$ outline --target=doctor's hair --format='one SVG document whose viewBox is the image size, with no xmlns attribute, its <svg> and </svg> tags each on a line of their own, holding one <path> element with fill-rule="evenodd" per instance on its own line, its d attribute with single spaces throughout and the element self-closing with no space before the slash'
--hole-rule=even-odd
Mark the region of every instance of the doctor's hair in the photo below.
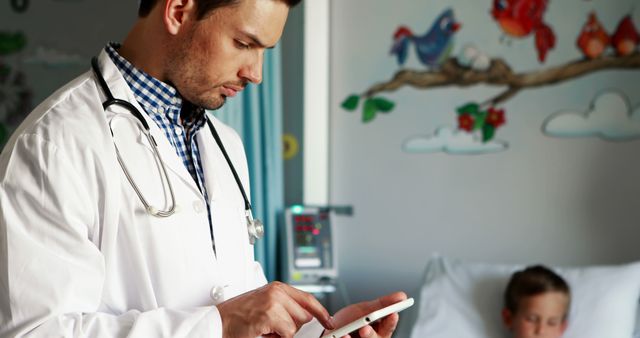
<svg viewBox="0 0 640 338">
<path fill-rule="evenodd" d="M 512 276 L 506 288 L 504 296 L 505 304 L 505 308 L 514 314 L 518 311 L 520 301 L 524 298 L 538 295 L 550 292 L 559 292 L 567 296 L 567 311 L 569 308 L 571 295 L 570 294 L 570 288 L 567 282 L 560 276 L 547 267 L 541 265 L 529 266 L 523 270 L 515 272 Z"/>
<path fill-rule="evenodd" d="M 223 7 L 237 5 L 241 0 L 195 0 L 197 17 L 197 20 L 202 20 L 214 11 L 215 9 Z M 140 0 L 138 15 L 141 18 L 146 17 L 150 13 L 153 8 L 160 0 Z M 295 6 L 302 1 L 300 0 L 271 0 L 274 1 L 280 1 L 285 3 L 290 8 Z"/>
</svg>

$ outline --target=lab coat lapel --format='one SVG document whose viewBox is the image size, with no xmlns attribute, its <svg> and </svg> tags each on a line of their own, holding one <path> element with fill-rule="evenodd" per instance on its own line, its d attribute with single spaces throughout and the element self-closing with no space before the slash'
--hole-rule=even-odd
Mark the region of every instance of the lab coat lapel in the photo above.
<svg viewBox="0 0 640 338">
<path fill-rule="evenodd" d="M 266 282 L 258 263 L 252 264 L 250 269 L 241 270 L 237 269 L 245 264 L 242 262 L 255 262 L 254 251 L 254 246 L 250 244 L 244 207 L 244 199 L 229 167 L 219 147 L 216 143 L 208 127 L 206 133 L 199 133 L 199 142 L 207 145 L 201 153 L 205 172 L 206 181 L 212 185 L 207 188 L 214 191 L 210 195 L 212 209 L 213 225 L 216 242 L 217 257 L 220 269 L 228 276 L 234 276 L 226 281 L 229 286 L 226 290 L 229 296 L 234 296 L 262 285 Z M 238 174 L 248 198 L 250 199 L 249 176 L 245 153 L 240 137 L 234 130 L 209 114 L 208 118 L 215 127 Z M 255 279 L 256 274 L 259 278 Z"/>
<path fill-rule="evenodd" d="M 221 189 L 220 175 L 215 175 L 212 173 L 221 173 L 224 167 L 220 161 L 223 160 L 222 155 L 210 130 L 210 128 L 207 122 L 200 132 L 196 135 L 199 146 L 204 175 L 205 175 L 205 187 L 206 187 L 210 203 L 218 197 Z"/>
<path fill-rule="evenodd" d="M 202 194 L 191 176 L 164 133 L 138 103 L 133 93 L 117 68 L 108 55 L 103 49 L 99 57 L 100 68 L 107 83 L 115 98 L 123 98 L 135 106 L 142 114 L 149 126 L 151 134 L 157 143 L 160 155 L 167 168 L 173 172 L 198 194 Z M 141 130 L 137 140 L 153 152 Z M 119 106 L 111 106 L 113 111 L 119 113 L 130 114 L 127 110 Z"/>
</svg>

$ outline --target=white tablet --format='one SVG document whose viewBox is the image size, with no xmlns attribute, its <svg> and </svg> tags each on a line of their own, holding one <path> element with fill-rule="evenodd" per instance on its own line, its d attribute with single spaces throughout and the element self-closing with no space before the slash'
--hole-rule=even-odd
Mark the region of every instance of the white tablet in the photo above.
<svg viewBox="0 0 640 338">
<path fill-rule="evenodd" d="M 359 329 L 376 321 L 377 320 L 389 315 L 403 310 L 410 307 L 414 304 L 414 298 L 409 298 L 405 300 L 370 313 L 344 326 L 333 331 L 327 333 L 321 338 L 339 338 Z"/>
</svg>

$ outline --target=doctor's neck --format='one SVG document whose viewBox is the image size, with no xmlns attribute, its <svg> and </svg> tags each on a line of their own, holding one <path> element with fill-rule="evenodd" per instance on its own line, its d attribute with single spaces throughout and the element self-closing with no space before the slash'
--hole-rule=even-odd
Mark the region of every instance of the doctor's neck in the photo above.
<svg viewBox="0 0 640 338">
<path fill-rule="evenodd" d="M 192 19 L 189 15 L 192 11 L 185 10 L 185 13 L 176 17 L 166 17 L 163 6 L 154 6 L 153 10 L 144 17 L 139 17 L 133 27 L 129 32 L 118 51 L 118 53 L 128 61 L 135 67 L 145 72 L 158 80 L 169 83 L 166 74 L 166 65 L 170 60 L 173 46 L 172 41 L 183 37 L 177 35 L 184 34 L 181 29 L 186 20 Z M 192 24 L 190 21 L 186 24 Z"/>
</svg>

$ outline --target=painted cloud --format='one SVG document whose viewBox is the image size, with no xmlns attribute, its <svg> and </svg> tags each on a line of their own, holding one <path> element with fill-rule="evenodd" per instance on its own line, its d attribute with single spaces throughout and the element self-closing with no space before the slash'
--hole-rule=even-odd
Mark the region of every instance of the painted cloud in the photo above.
<svg viewBox="0 0 640 338">
<path fill-rule="evenodd" d="M 87 59 L 79 55 L 68 53 L 50 48 L 38 46 L 35 51 L 23 60 L 29 64 L 39 64 L 51 67 L 58 67 L 78 65 L 83 65 L 88 63 Z"/>
<path fill-rule="evenodd" d="M 468 155 L 490 153 L 498 152 L 506 150 L 508 146 L 507 143 L 495 140 L 484 144 L 480 139 L 469 133 L 462 131 L 452 129 L 448 127 L 439 127 L 433 135 L 425 136 L 419 136 L 411 138 L 405 141 L 403 145 L 403 151 L 410 153 L 430 153 L 443 152 L 455 155 Z"/>
<path fill-rule="evenodd" d="M 543 132 L 549 136 L 562 138 L 591 137 L 598 137 L 610 141 L 626 141 L 640 138 L 640 105 L 633 110 L 624 95 L 618 92 L 608 91 L 597 95 L 587 113 L 567 111 L 559 112 L 549 117 L 543 125 Z"/>
</svg>

